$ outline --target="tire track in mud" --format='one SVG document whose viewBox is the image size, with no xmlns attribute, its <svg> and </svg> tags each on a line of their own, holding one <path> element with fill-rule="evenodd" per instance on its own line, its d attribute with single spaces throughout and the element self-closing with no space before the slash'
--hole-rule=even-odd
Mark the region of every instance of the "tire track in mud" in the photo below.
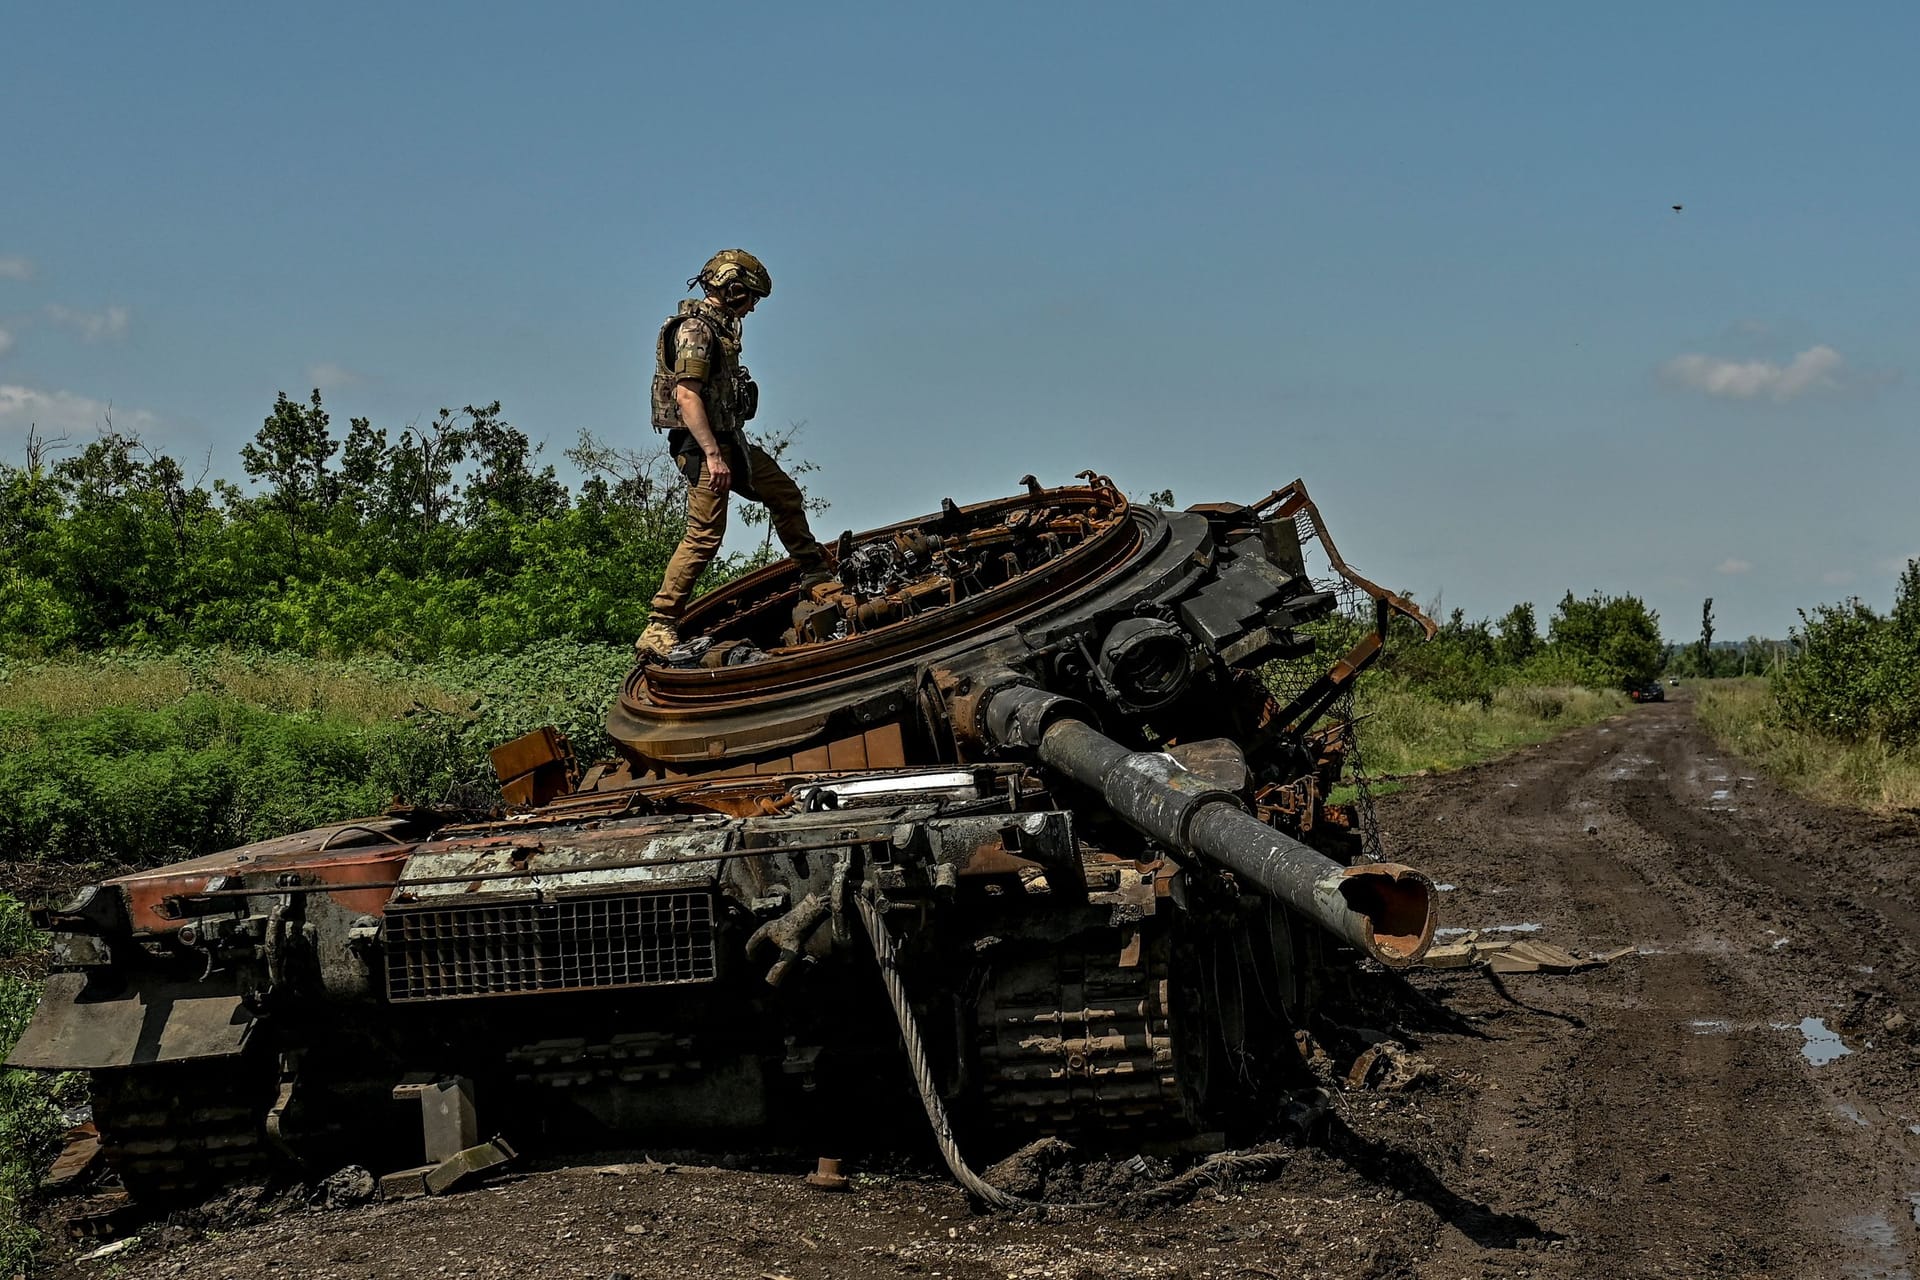
<svg viewBox="0 0 1920 1280">
<path fill-rule="evenodd" d="M 1587 975 L 1509 977 L 1499 984 L 1517 1005 L 1464 979 L 1447 983 L 1451 1004 L 1478 1015 L 1500 1041 L 1463 1056 L 1464 1045 L 1427 1046 L 1448 1067 L 1476 1066 L 1491 1079 L 1461 1117 L 1477 1195 L 1511 1211 L 1522 1209 L 1567 1238 L 1544 1257 L 1500 1259 L 1441 1234 L 1438 1258 L 1494 1274 L 1761 1275 L 1910 1276 L 1918 1242 L 1907 1194 L 1920 1191 L 1920 1138 L 1904 1127 L 1919 1103 L 1914 1047 L 1886 1034 L 1870 1049 L 1874 1022 L 1912 1003 L 1911 877 L 1880 873 L 1874 898 L 1857 892 L 1863 866 L 1886 864 L 1886 823 L 1814 811 L 1722 758 L 1694 726 L 1686 706 L 1650 706 L 1493 766 L 1397 796 L 1382 809 L 1397 851 L 1460 886 L 1445 905 L 1461 925 L 1539 924 L 1542 938 L 1588 951 L 1636 943 L 1643 954 Z M 1840 1026 L 1854 1054 L 1818 1068 L 1802 1059 L 1799 1019 L 1815 1015 Z"/>
</svg>

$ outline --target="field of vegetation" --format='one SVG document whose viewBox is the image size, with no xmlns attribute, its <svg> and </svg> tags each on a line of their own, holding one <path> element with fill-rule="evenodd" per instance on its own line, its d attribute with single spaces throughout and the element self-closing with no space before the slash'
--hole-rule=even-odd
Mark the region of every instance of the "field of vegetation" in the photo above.
<svg viewBox="0 0 1920 1280">
<path fill-rule="evenodd" d="M 12 860 L 0 866 L 0 1054 L 16 1041 L 33 1007 L 45 951 L 20 896 L 405 803 L 486 805 L 495 797 L 485 751 L 543 723 L 560 726 L 585 759 L 609 753 L 602 726 L 663 567 L 683 528 L 681 478 L 660 454 L 617 450 L 585 436 L 567 456 L 586 478 L 571 492 L 495 405 L 468 408 L 390 437 L 362 419 L 337 436 L 317 393 L 307 404 L 281 397 L 239 460 L 249 486 L 189 480 L 182 465 L 134 436 L 112 432 L 78 450 L 34 439 L 22 466 L 0 463 L 0 836 Z M 1566 595 L 1541 633 L 1531 605 L 1518 605 L 1496 623 L 1451 615 L 1430 643 L 1405 626 L 1360 691 L 1361 743 L 1368 772 L 1379 777 L 1459 767 L 1623 709 L 1622 686 L 1657 674 L 1663 654 L 1656 618 L 1635 598 Z M 79 1080 L 0 1070 L 0 1275 L 28 1265 L 34 1241 L 21 1206 L 83 1088 Z M 756 564 L 765 549 L 715 565 L 707 587 Z M 1343 648 L 1355 624 L 1332 621 L 1325 639 Z"/>
<path fill-rule="evenodd" d="M 1701 685 L 1696 706 L 1703 725 L 1729 748 L 1800 792 L 1828 801 L 1883 811 L 1920 810 L 1920 561 L 1913 561 L 1905 569 L 1891 611 L 1883 615 L 1856 599 L 1803 612 L 1801 624 L 1768 677 L 1714 680 Z"/>
</svg>

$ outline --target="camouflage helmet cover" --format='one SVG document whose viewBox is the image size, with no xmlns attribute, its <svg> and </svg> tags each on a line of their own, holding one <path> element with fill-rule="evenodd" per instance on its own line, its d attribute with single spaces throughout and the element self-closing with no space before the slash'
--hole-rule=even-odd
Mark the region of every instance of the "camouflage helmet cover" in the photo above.
<svg viewBox="0 0 1920 1280">
<path fill-rule="evenodd" d="M 758 258 L 742 249 L 724 249 L 709 259 L 688 286 L 703 286 L 708 292 L 724 297 L 736 286 L 761 298 L 769 297 L 772 289 L 771 276 Z"/>
</svg>

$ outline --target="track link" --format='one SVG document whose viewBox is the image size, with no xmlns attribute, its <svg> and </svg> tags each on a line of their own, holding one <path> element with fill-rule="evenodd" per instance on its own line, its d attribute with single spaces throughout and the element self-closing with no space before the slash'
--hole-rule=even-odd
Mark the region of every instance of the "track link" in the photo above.
<svg viewBox="0 0 1920 1280">
<path fill-rule="evenodd" d="M 975 1012 L 975 1044 L 986 1116 L 995 1127 L 1027 1133 L 1097 1135 L 1154 1133 L 1188 1123 L 1177 1077 L 1168 1008 L 1167 947 L 1164 931 L 1144 922 L 1132 929 L 1097 929 L 1058 949 L 995 963 Z"/>
<path fill-rule="evenodd" d="M 271 1081 L 249 1058 L 214 1061 L 154 1065 L 95 1072 L 90 1079 L 94 1113 L 106 1161 L 136 1200 L 180 1200 L 265 1177 L 270 1161 L 261 1122 L 270 1099 Z"/>
</svg>

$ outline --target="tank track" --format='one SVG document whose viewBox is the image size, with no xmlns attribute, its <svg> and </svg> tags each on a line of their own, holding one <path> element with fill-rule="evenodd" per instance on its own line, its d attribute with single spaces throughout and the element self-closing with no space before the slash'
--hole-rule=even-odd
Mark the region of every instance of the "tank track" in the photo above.
<svg viewBox="0 0 1920 1280">
<path fill-rule="evenodd" d="M 1043 954 L 1031 953 L 993 966 L 975 1010 L 975 1046 L 979 1072 L 977 1087 L 990 1125 L 1021 1134 L 1137 1137 L 1189 1125 L 1177 1076 L 1169 1013 L 1168 946 L 1164 930 L 1144 921 L 1133 930 L 1099 929 Z"/>
<path fill-rule="evenodd" d="M 182 1200 L 265 1178 L 271 1163 L 262 1122 L 271 1094 L 271 1080 L 248 1059 L 143 1066 L 94 1072 L 90 1081 L 94 1116 L 106 1161 L 135 1200 Z"/>
</svg>

